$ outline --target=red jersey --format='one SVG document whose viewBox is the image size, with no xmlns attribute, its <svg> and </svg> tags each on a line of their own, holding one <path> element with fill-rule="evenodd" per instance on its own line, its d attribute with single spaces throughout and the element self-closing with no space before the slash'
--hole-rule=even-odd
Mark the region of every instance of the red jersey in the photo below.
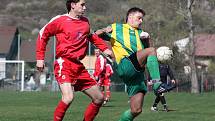
<svg viewBox="0 0 215 121">
<path fill-rule="evenodd" d="M 109 77 L 113 74 L 113 70 L 111 65 L 110 64 L 106 64 L 106 73 L 105 74 L 106 78 L 111 78 Z"/>
<path fill-rule="evenodd" d="M 39 60 L 44 60 L 44 59 L 46 48 L 47 42 L 48 44 L 49 37 L 54 36 L 56 37 L 56 58 L 63 57 L 69 59 L 81 60 L 82 59 L 86 56 L 87 49 L 89 41 L 90 41 L 97 47 L 102 51 L 106 50 L 108 48 L 104 41 L 95 34 L 90 34 L 90 27 L 88 19 L 84 17 L 79 18 L 81 19 L 76 19 L 71 17 L 67 14 L 63 14 L 65 15 L 60 15 L 55 17 L 51 19 L 51 21 L 44 26 L 40 31 L 38 36 L 36 48 L 36 59 Z"/>
<path fill-rule="evenodd" d="M 94 77 L 98 77 L 98 76 L 103 74 L 104 75 L 105 75 L 106 67 L 106 59 L 101 55 L 100 55 L 96 58 L 95 67 Z"/>
</svg>

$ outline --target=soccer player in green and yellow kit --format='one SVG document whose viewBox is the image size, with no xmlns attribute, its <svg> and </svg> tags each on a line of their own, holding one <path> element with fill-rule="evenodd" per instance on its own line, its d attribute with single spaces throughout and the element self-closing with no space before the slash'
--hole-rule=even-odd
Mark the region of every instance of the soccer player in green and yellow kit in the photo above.
<svg viewBox="0 0 215 121">
<path fill-rule="evenodd" d="M 151 47 L 147 47 L 144 40 L 149 40 L 150 38 L 149 34 L 143 31 L 141 27 L 143 21 L 143 17 L 145 14 L 144 10 L 136 7 L 132 7 L 134 8 L 129 9 L 127 13 L 126 20 L 126 24 L 115 23 L 103 29 L 97 30 L 95 33 L 99 35 L 103 38 L 110 41 L 115 57 L 116 63 L 116 69 L 120 77 L 127 86 L 127 92 L 130 99 L 130 109 L 126 110 L 122 115 L 118 121 L 133 121 L 135 117 L 139 115 L 142 111 L 144 96 L 147 91 L 147 87 L 145 83 L 144 71 L 145 65 L 148 69 L 150 74 L 154 82 L 159 81 L 160 77 L 158 63 L 155 49 Z"/>
</svg>

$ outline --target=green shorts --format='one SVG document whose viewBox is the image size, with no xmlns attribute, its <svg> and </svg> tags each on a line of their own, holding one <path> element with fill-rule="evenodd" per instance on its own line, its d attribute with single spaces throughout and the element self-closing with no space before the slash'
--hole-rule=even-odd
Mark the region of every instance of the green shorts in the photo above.
<svg viewBox="0 0 215 121">
<path fill-rule="evenodd" d="M 117 66 L 117 71 L 120 77 L 126 85 L 127 87 L 127 92 L 129 97 L 130 97 L 138 93 L 139 92 L 141 92 L 146 93 L 147 91 L 147 87 L 145 83 L 145 79 L 144 72 L 142 71 L 137 71 L 131 61 L 127 58 L 123 58 Z"/>
<path fill-rule="evenodd" d="M 161 84 L 161 82 L 156 82 L 158 83 L 155 83 L 152 85 L 152 89 L 155 91 L 158 89 Z"/>
</svg>

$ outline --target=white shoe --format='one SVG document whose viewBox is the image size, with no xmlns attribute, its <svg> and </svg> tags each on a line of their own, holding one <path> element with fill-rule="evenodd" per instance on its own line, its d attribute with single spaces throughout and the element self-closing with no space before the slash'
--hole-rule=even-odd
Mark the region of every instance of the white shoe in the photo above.
<svg viewBox="0 0 215 121">
<path fill-rule="evenodd" d="M 151 111 L 158 111 L 158 108 L 156 107 L 151 107 Z"/>
<path fill-rule="evenodd" d="M 103 105 L 106 105 L 107 103 L 106 99 L 103 103 Z"/>
</svg>

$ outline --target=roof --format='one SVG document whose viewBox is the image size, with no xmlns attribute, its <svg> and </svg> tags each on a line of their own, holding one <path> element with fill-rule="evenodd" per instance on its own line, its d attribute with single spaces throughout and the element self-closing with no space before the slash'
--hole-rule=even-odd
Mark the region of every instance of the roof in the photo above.
<svg viewBox="0 0 215 121">
<path fill-rule="evenodd" d="M 215 46 L 214 48 L 215 42 L 215 34 L 198 34 L 194 36 L 195 46 L 196 47 L 195 50 L 195 55 L 198 56 L 215 56 Z M 184 38 L 184 39 L 179 40 L 174 43 L 179 47 L 179 50 L 180 52 L 185 50 L 186 45 L 188 44 L 189 40 L 188 38 Z"/>
<path fill-rule="evenodd" d="M 1 41 L 0 48 L 0 53 L 5 54 L 9 53 L 10 48 L 14 37 L 16 32 L 17 32 L 17 27 L 13 26 L 0 26 L 0 43 Z"/>
<path fill-rule="evenodd" d="M 199 34 L 194 37 L 194 38 L 196 50 L 195 51 L 195 55 L 198 56 L 215 56 L 215 46 L 214 48 L 215 42 L 215 34 Z"/>
</svg>

